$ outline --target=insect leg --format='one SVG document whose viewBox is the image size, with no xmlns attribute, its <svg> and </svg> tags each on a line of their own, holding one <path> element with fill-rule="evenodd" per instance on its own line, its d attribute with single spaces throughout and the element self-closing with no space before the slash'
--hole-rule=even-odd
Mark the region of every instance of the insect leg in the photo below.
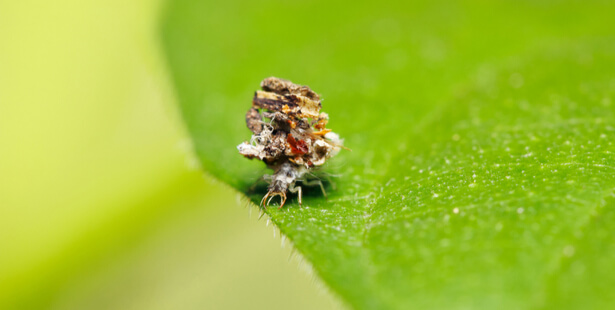
<svg viewBox="0 0 615 310">
<path fill-rule="evenodd" d="M 321 180 L 317 179 L 316 180 L 308 181 L 303 181 L 303 184 L 307 186 L 319 185 L 324 197 L 326 198 L 327 196 L 326 192 L 324 188 L 324 186 Z"/>
<path fill-rule="evenodd" d="M 301 186 L 296 186 L 296 188 L 294 184 L 289 187 L 289 191 L 293 193 L 297 193 L 298 191 L 298 201 L 301 206 L 302 202 L 302 190 Z"/>
<path fill-rule="evenodd" d="M 318 180 L 322 177 L 324 177 L 328 182 L 331 186 L 333 190 L 336 190 L 337 188 L 336 184 L 332 179 L 332 177 L 339 177 L 342 175 L 336 175 L 328 173 L 321 173 L 318 175 L 317 175 L 313 173 L 307 173 L 311 176 Z M 318 183 L 312 183 L 309 185 L 314 185 Z M 321 191 L 323 187 L 321 183 Z M 323 194 L 324 194 L 324 190 L 323 189 Z M 325 197 L 326 195 L 326 194 L 324 195 Z"/>
<path fill-rule="evenodd" d="M 281 198 L 281 204 L 278 209 L 280 209 L 284 206 L 286 199 L 287 199 L 286 194 L 287 193 L 283 192 L 279 194 Z"/>
<path fill-rule="evenodd" d="M 334 191 L 337 190 L 337 187 L 334 181 L 333 183 L 333 180 L 332 180 L 330 175 L 327 175 L 325 176 L 327 180 L 331 186 Z"/>
</svg>

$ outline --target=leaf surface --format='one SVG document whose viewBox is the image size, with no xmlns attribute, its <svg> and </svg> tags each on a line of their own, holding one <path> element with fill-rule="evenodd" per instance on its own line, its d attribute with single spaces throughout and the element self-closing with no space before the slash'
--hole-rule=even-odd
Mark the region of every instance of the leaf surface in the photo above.
<svg viewBox="0 0 615 310">
<path fill-rule="evenodd" d="M 263 163 L 242 159 L 235 146 L 251 137 L 243 119 L 261 79 L 273 75 L 307 85 L 323 96 L 323 110 L 331 115 L 330 128 L 341 135 L 352 152 L 341 152 L 326 169 L 339 175 L 325 200 L 317 188 L 308 190 L 301 208 L 293 195 L 283 210 L 266 209 L 274 222 L 312 264 L 321 278 L 351 306 L 364 309 L 388 308 L 409 309 L 488 309 L 612 307 L 615 301 L 608 289 L 615 284 L 615 242 L 610 228 L 615 224 L 615 164 L 614 153 L 615 45 L 613 30 L 605 25 L 615 7 L 609 3 L 545 2 L 483 2 L 479 1 L 352 4 L 329 2 L 231 1 L 216 3 L 182 0 L 169 5 L 163 21 L 163 40 L 185 121 L 204 169 L 259 202 L 264 192 L 249 193 L 248 189 L 265 171 Z"/>
</svg>

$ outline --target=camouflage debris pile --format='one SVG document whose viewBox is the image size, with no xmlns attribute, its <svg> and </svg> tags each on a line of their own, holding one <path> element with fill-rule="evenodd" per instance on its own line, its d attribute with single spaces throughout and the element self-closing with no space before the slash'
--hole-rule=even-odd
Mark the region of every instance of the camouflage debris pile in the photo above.
<svg viewBox="0 0 615 310">
<path fill-rule="evenodd" d="M 299 201 L 301 205 L 301 187 L 295 185 L 295 181 L 300 181 L 305 185 L 316 183 L 322 185 L 319 180 L 308 182 L 305 178 L 305 174 L 316 167 L 323 165 L 328 159 L 337 154 L 342 146 L 342 142 L 337 134 L 326 128 L 328 120 L 328 114 L 320 112 L 321 106 L 320 96 L 306 86 L 296 85 L 289 81 L 273 77 L 269 77 L 261 82 L 262 91 L 256 91 L 252 104 L 252 108 L 246 114 L 247 127 L 253 132 L 250 142 L 244 142 L 238 146 L 239 153 L 248 158 L 257 158 L 266 163 L 268 167 L 275 171 L 273 175 L 264 175 L 264 179 L 269 182 L 269 190 L 261 202 L 262 205 L 268 197 L 281 196 L 282 201 L 280 207 L 286 202 L 286 190 L 299 193 Z"/>
</svg>

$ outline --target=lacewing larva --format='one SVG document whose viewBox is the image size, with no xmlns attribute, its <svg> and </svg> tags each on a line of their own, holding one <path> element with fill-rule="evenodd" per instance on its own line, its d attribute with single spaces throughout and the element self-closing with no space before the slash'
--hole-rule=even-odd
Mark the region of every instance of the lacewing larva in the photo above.
<svg viewBox="0 0 615 310">
<path fill-rule="evenodd" d="M 295 84 L 287 80 L 274 77 L 268 77 L 261 82 L 262 91 L 256 91 L 252 102 L 252 106 L 246 114 L 246 125 L 253 134 L 249 142 L 244 142 L 237 147 L 240 154 L 250 159 L 257 158 L 261 160 L 275 172 L 271 175 L 266 175 L 262 178 L 269 183 L 267 194 L 261 199 L 261 205 L 268 205 L 273 197 L 280 196 L 281 200 L 280 209 L 285 203 L 287 198 L 286 192 L 298 193 L 298 202 L 302 203 L 302 188 L 295 183 L 300 181 L 302 185 L 319 185 L 326 196 L 323 185 L 319 179 L 309 180 L 307 178 L 311 171 L 322 165 L 330 158 L 334 156 L 343 148 L 343 144 L 338 135 L 326 128 L 329 118 L 327 114 L 320 111 L 322 107 L 320 96 L 308 87 Z"/>
</svg>

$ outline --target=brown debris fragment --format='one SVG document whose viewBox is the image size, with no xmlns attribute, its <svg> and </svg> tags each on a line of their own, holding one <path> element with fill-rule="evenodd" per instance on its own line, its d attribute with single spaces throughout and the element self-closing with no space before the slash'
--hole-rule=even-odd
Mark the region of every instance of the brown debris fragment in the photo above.
<svg viewBox="0 0 615 310">
<path fill-rule="evenodd" d="M 301 95 L 310 99 L 320 104 L 320 96 L 310 89 L 309 87 L 295 84 L 287 80 L 274 77 L 270 77 L 263 80 L 260 85 L 263 90 L 268 92 L 272 92 L 281 95 Z"/>
<path fill-rule="evenodd" d="M 247 112 L 246 117 L 246 123 L 248 128 L 255 134 L 259 134 L 262 130 L 263 125 L 262 122 L 262 117 L 257 108 L 252 108 Z"/>
<path fill-rule="evenodd" d="M 320 102 L 315 101 L 305 96 L 292 94 L 286 95 L 280 95 L 275 93 L 263 91 L 256 91 L 253 100 L 253 107 L 260 109 L 264 109 L 283 113 L 301 118 L 301 117 L 316 118 L 319 116 L 321 106 Z"/>
</svg>

